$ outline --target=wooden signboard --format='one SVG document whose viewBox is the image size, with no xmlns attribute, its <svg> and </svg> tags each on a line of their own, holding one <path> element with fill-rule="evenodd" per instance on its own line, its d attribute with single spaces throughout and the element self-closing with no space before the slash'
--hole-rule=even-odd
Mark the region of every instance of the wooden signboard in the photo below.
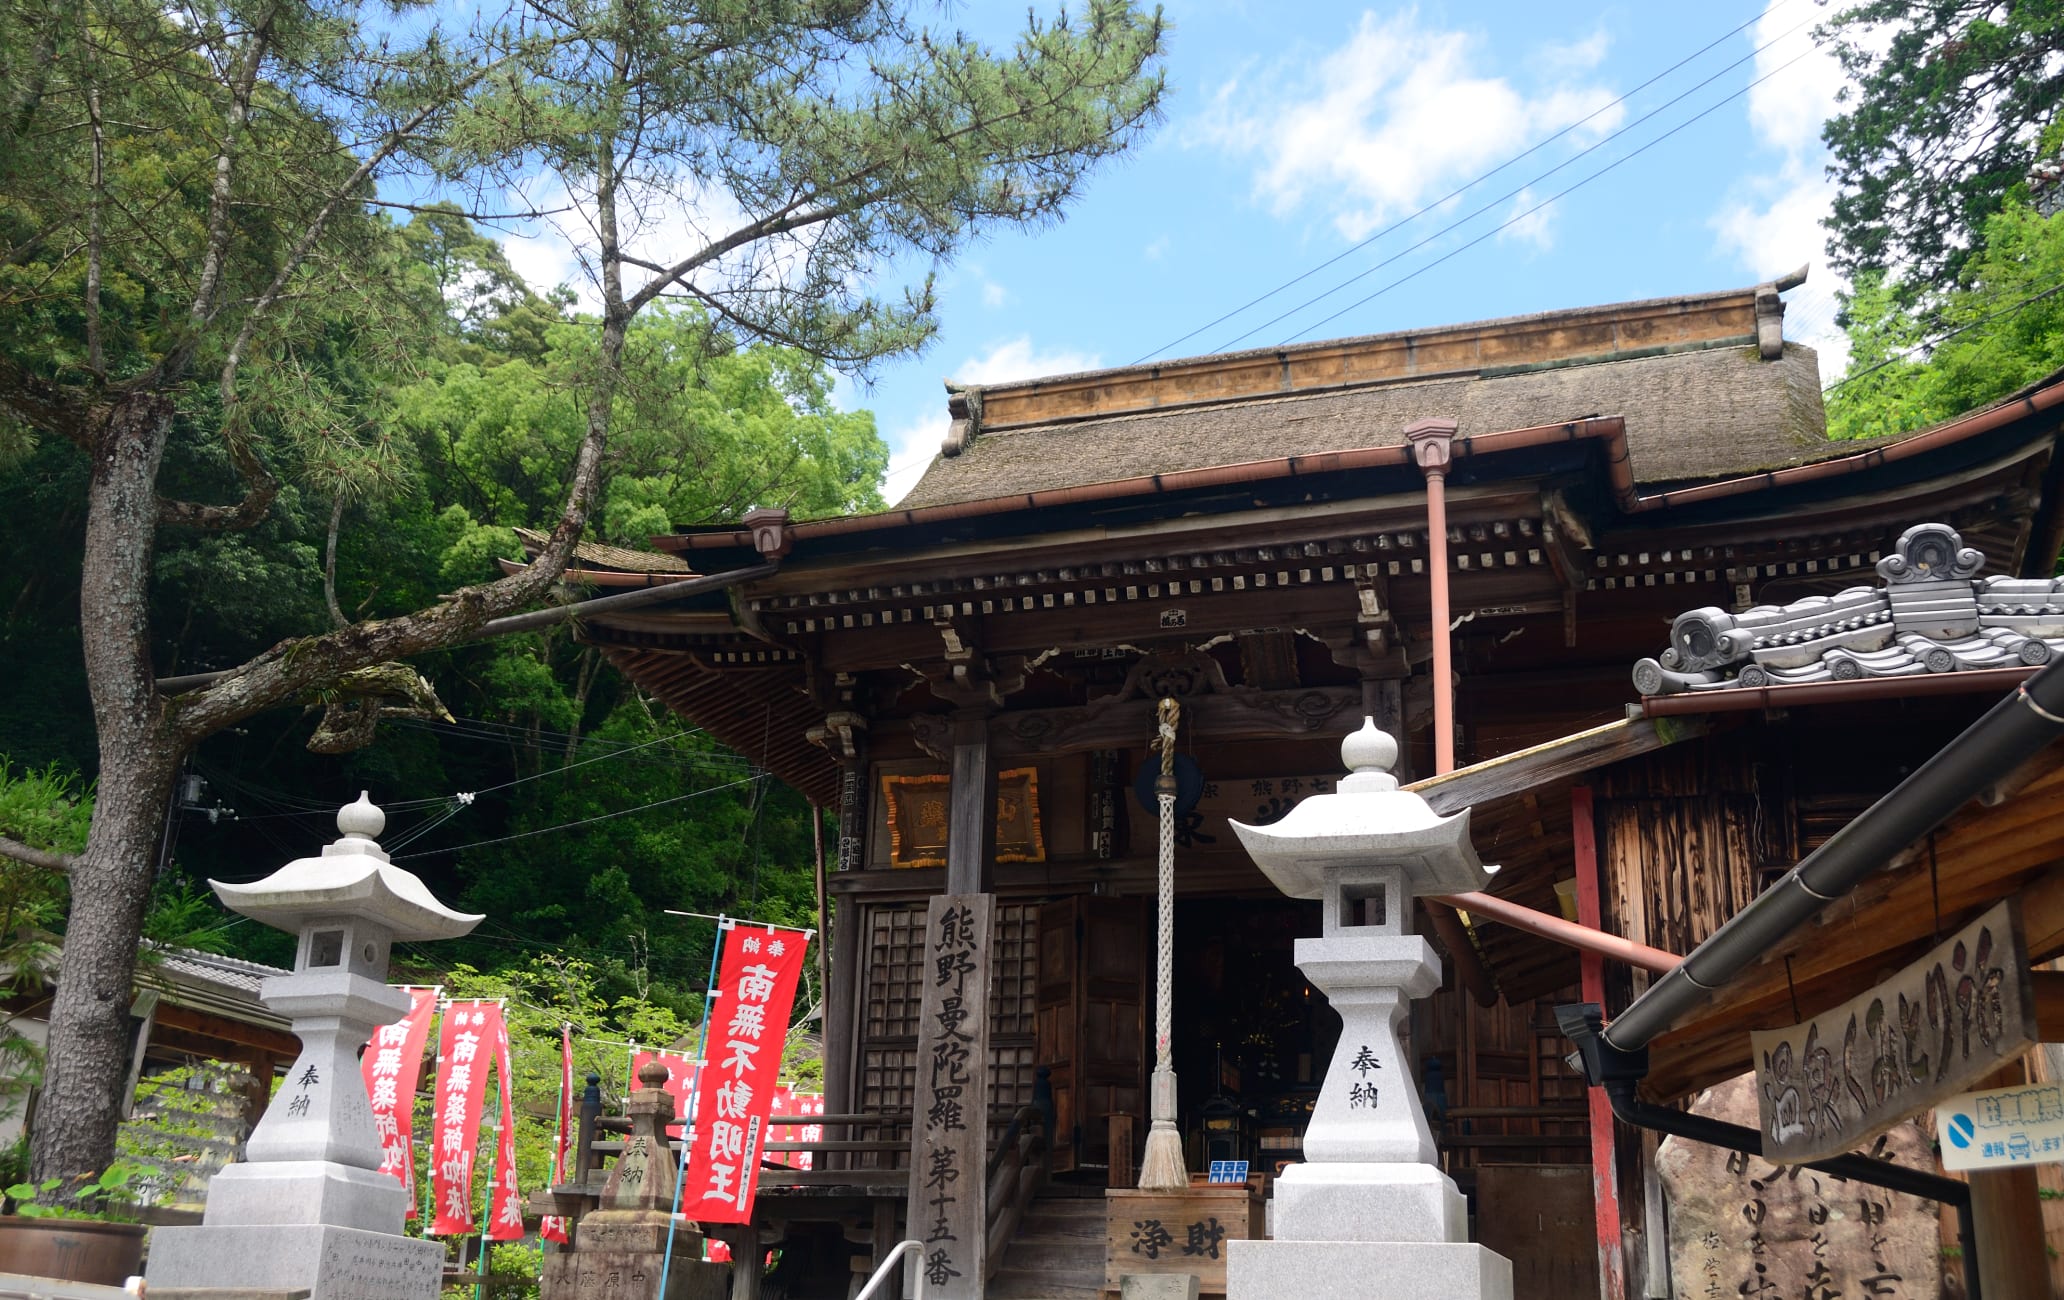
<svg viewBox="0 0 2064 1300">
<path fill-rule="evenodd" d="M 924 1294 L 934 1300 L 974 1300 L 981 1295 L 985 1269 L 989 1026 L 987 1017 L 993 896 L 985 894 L 932 896 L 927 911 L 907 1221 L 910 1235 L 923 1243 L 926 1252 L 909 1267 L 924 1278 Z"/>
<path fill-rule="evenodd" d="M 1115 1188 L 1106 1192 L 1107 1220 L 1105 1293 L 1107 1299 L 1119 1294 L 1126 1274 L 1191 1274 L 1198 1279 L 1200 1296 L 1226 1295 L 1226 1241 L 1263 1237 L 1264 1207 L 1258 1179 L 1245 1184 L 1223 1185 L 1194 1184 L 1185 1192 L 1167 1193 Z"/>
<path fill-rule="evenodd" d="M 897 868 L 937 867 L 946 863 L 950 809 L 951 777 L 945 774 L 884 775 L 882 781 L 890 840 L 890 866 Z M 1045 862 L 1046 854 L 1039 808 L 1037 769 L 1022 766 L 997 773 L 996 862 Z"/>
<path fill-rule="evenodd" d="M 2033 999 L 2018 916 L 2004 901 L 1886 981 L 1843 1005 L 1790 1028 L 1753 1033 L 1752 1040 L 1765 1157 L 1780 1164 L 1795 1164 L 1853 1150 L 1908 1116 L 1960 1092 L 2036 1042 Z"/>
</svg>

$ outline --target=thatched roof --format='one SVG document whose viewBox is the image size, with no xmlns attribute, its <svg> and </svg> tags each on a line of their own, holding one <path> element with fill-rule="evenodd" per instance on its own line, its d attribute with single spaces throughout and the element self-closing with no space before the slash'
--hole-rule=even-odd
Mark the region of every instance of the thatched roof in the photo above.
<svg viewBox="0 0 2064 1300">
<path fill-rule="evenodd" d="M 957 455 L 937 457 L 900 506 L 917 508 L 1272 458 L 1401 444 L 1405 426 L 1430 415 L 1455 418 L 1463 436 L 1550 425 L 1588 416 L 1623 416 L 1635 481 L 1642 486 L 1724 478 L 1802 463 L 1857 449 L 1827 441 L 1815 351 L 1789 342 L 1780 360 L 1763 361 L 1754 343 L 1733 343 L 1665 353 L 1298 393 L 1260 396 L 1048 423 L 979 430 Z"/>
</svg>

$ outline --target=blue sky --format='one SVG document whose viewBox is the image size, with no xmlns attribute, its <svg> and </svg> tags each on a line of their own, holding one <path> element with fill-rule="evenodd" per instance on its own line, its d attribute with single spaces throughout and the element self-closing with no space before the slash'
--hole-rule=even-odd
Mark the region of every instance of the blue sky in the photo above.
<svg viewBox="0 0 2064 1300">
<path fill-rule="evenodd" d="M 915 482 L 947 426 L 942 381 L 993 382 L 1163 358 L 1754 284 L 1811 261 L 1809 285 L 1792 293 L 1787 335 L 1821 347 L 1824 383 L 1840 371 L 1820 221 L 1829 199 L 1819 132 L 1841 80 L 1832 60 L 1811 47 L 1810 31 L 1828 12 L 1813 0 L 1711 0 L 1707 3 L 1559 3 L 1283 4 L 1171 0 L 1167 120 L 1133 153 L 1094 176 L 1062 224 L 989 237 L 939 273 L 941 334 L 923 355 L 880 365 L 869 381 L 841 384 L 841 405 L 871 408 L 894 455 L 886 495 L 893 501 Z M 535 281 L 580 278 L 565 243 L 546 233 L 508 241 L 513 262 Z M 1001 41 L 1024 13 L 1022 4 L 965 5 L 950 20 Z M 1198 328 L 1337 256 L 1340 260 L 1222 324 Z M 1546 145 L 1449 201 L 1446 194 L 1546 140 Z M 1717 46 L 1644 89 L 1635 89 L 1722 36 Z M 1527 215 L 1545 200 L 1623 157 L 1620 165 Z M 1358 275 L 1353 283 L 1302 311 L 1297 305 Z M 1637 149 L 1710 107 L 1705 115 L 1631 158 Z M 922 266 L 885 269 L 889 284 Z M 1435 210 L 1383 232 L 1431 203 Z"/>
</svg>

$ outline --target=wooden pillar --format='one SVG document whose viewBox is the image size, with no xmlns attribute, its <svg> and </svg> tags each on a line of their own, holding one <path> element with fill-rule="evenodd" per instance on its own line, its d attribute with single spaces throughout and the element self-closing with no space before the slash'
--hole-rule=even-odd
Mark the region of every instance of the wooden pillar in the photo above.
<svg viewBox="0 0 2064 1300">
<path fill-rule="evenodd" d="M 994 899 L 988 894 L 932 895 L 927 910 L 907 1212 L 907 1236 L 924 1243 L 925 1255 L 905 1266 L 906 1289 L 914 1294 L 916 1278 L 923 1276 L 925 1296 L 939 1300 L 982 1300 L 986 1271 L 989 1060 L 988 983 Z"/>
<path fill-rule="evenodd" d="M 1614 1114 L 1604 1088 L 1594 1085 L 1587 1090 L 1599 1291 L 1601 1300 L 1625 1300 L 1623 1244 L 1617 1189 Z M 1602 930 L 1601 884 L 1596 839 L 1591 789 L 1578 785 L 1571 790 L 1571 820 L 1579 924 Z M 1582 1000 L 1605 1006 L 1603 956 L 1587 950 L 1579 954 Z"/>
<path fill-rule="evenodd" d="M 1969 1175 L 1980 1282 L 1984 1300 L 2051 1300 L 2046 1242 L 2036 1169 L 2032 1167 L 1976 1171 Z"/>
<path fill-rule="evenodd" d="M 965 708 L 954 715 L 945 893 L 954 895 L 988 893 L 992 884 L 995 837 L 996 775 L 990 756 L 988 711 Z"/>
</svg>

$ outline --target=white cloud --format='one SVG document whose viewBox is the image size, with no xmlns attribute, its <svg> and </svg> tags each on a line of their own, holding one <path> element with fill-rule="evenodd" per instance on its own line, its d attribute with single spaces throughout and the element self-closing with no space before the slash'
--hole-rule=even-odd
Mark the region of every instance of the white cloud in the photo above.
<svg viewBox="0 0 2064 1300">
<path fill-rule="evenodd" d="M 952 381 L 961 384 L 1000 383 L 1096 369 L 1102 364 L 1099 354 L 1066 349 L 1041 350 L 1028 335 L 1021 335 L 992 344 L 987 352 L 965 358 L 951 373 Z M 892 454 L 882 493 L 892 505 L 915 485 L 940 448 L 950 423 L 942 390 L 935 410 L 900 427 L 887 435 Z"/>
<path fill-rule="evenodd" d="M 1542 71 L 1559 77 L 1592 71 L 1602 64 L 1610 49 L 1610 34 L 1602 27 L 1587 37 L 1567 42 L 1551 42 L 1541 47 L 1530 56 L 1530 62 Z"/>
<path fill-rule="evenodd" d="M 1534 141 L 1583 121 L 1572 138 L 1585 143 L 1617 127 L 1623 114 L 1605 85 L 1561 85 L 1535 95 L 1484 69 L 1483 41 L 1468 32 L 1428 28 L 1409 12 L 1387 18 L 1365 12 L 1351 38 L 1320 60 L 1306 57 L 1265 73 L 1252 85 L 1235 80 L 1220 89 L 1207 112 L 1184 133 L 1190 143 L 1252 156 L 1256 160 L 1255 193 L 1279 215 L 1310 207 L 1322 211 L 1345 237 L 1356 239 L 1444 194 Z M 1604 38 L 1596 37 L 1560 49 L 1565 62 L 1603 57 Z"/>
<path fill-rule="evenodd" d="M 1751 276 L 1761 279 L 1778 276 L 1804 263 L 1812 268 L 1806 285 L 1788 294 L 1787 336 L 1817 349 L 1824 383 L 1833 381 L 1847 366 L 1848 342 L 1834 322 L 1838 294 L 1847 287 L 1827 264 L 1825 222 L 1836 190 L 1824 174 L 1828 155 L 1820 137 L 1824 122 L 1838 111 L 1837 95 L 1845 81 L 1839 64 L 1828 50 L 1812 48 L 1810 20 L 1803 25 L 1786 0 L 1770 0 L 1750 37 L 1761 49 L 1755 60 L 1756 76 L 1765 78 L 1748 94 L 1746 113 L 1756 140 L 1776 161 L 1764 173 L 1740 183 L 1711 222 L 1720 245 Z"/>
<path fill-rule="evenodd" d="M 504 197 L 510 211 L 528 210 L 539 214 L 528 220 L 503 224 L 499 235 L 512 266 L 540 291 L 564 284 L 574 290 L 579 308 L 592 313 L 600 309 L 599 272 L 593 256 L 599 244 L 591 195 L 552 172 L 540 172 L 512 186 Z M 745 224 L 746 215 L 734 197 L 723 190 L 691 184 L 629 182 L 618 190 L 618 222 L 621 248 L 630 256 L 658 265 L 668 265 Z M 706 290 L 729 284 L 792 282 L 819 231 L 806 231 L 780 238 L 756 241 L 695 272 L 689 279 Z M 625 267 L 625 292 L 634 295 L 651 276 L 640 269 Z"/>
<path fill-rule="evenodd" d="M 985 279 L 981 285 L 981 299 L 985 308 L 996 309 L 1005 305 L 1009 297 L 1008 291 L 1000 284 Z"/>
<path fill-rule="evenodd" d="M 1527 243 L 1544 250 L 1552 245 L 1553 239 L 1550 223 L 1553 213 L 1552 207 L 1540 207 L 1534 210 L 1541 201 L 1530 186 L 1521 190 L 1513 199 L 1507 225 L 1499 231 L 1498 238 L 1501 242 Z"/>
<path fill-rule="evenodd" d="M 1163 234 L 1150 241 L 1142 250 L 1143 257 L 1149 261 L 1160 261 L 1171 248 L 1171 241 L 1168 235 Z"/>
<path fill-rule="evenodd" d="M 956 383 L 973 384 L 1003 383 L 1096 369 L 1102 364 L 1099 354 L 1066 349 L 1042 350 L 1035 345 L 1027 333 L 995 344 L 984 354 L 967 358 L 950 375 Z"/>
</svg>

